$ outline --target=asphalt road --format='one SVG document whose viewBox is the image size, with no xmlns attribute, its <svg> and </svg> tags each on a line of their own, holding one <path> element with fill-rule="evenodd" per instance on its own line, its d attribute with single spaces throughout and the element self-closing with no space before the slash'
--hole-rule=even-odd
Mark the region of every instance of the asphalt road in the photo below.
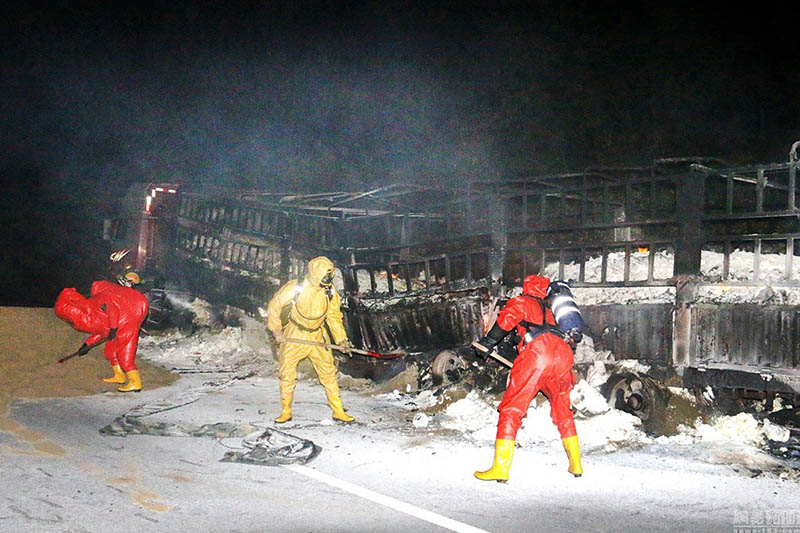
<svg viewBox="0 0 800 533">
<path fill-rule="evenodd" d="M 282 430 L 314 441 L 324 449 L 315 460 L 300 468 L 270 467 L 218 462 L 227 450 L 238 448 L 242 440 L 138 435 L 115 437 L 101 435 L 97 430 L 137 404 L 153 402 L 175 392 L 201 383 L 209 376 L 193 375 L 167 388 L 125 396 L 117 393 L 81 398 L 15 402 L 11 414 L 22 426 L 11 433 L 0 431 L 0 531 L 115 531 L 300 532 L 465 531 L 727 531 L 766 512 L 782 510 L 800 515 L 800 486 L 796 480 L 767 473 L 754 478 L 746 469 L 720 464 L 691 452 L 680 454 L 656 447 L 584 456 L 585 475 L 577 480 L 568 475 L 563 450 L 518 448 L 509 484 L 479 482 L 472 477 L 473 470 L 489 466 L 493 450 L 448 433 L 416 429 L 407 422 L 411 416 L 373 398 L 346 392 L 342 396 L 359 423 L 345 426 L 330 424 L 321 386 L 308 382 L 298 385 L 294 420 Z M 255 378 L 205 396 L 194 403 L 157 415 L 160 421 L 185 423 L 252 422 L 270 425 L 278 405 L 276 380 Z"/>
</svg>

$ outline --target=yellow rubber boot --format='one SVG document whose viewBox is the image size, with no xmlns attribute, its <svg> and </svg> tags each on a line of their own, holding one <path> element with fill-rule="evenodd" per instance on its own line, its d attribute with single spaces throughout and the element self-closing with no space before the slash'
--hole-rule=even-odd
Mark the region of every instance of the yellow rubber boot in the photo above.
<svg viewBox="0 0 800 533">
<path fill-rule="evenodd" d="M 108 378 L 104 378 L 103 381 L 107 383 L 111 383 L 124 384 L 126 381 L 126 376 L 119 365 L 113 365 L 112 368 L 114 373 L 113 377 Z"/>
<path fill-rule="evenodd" d="M 488 481 L 492 480 L 503 483 L 507 482 L 515 448 L 515 440 L 497 439 L 495 445 L 495 454 L 493 464 L 491 468 L 485 471 L 476 471 L 474 474 L 476 478 Z"/>
<path fill-rule="evenodd" d="M 292 420 L 292 413 L 291 409 L 292 401 L 292 398 L 291 398 L 281 400 L 282 408 L 281 414 L 273 420 L 277 423 L 284 423 Z"/>
<path fill-rule="evenodd" d="M 138 370 L 134 369 L 126 373 L 128 384 L 122 387 L 119 387 L 117 390 L 121 392 L 138 392 L 142 389 L 142 385 L 140 376 Z"/>
<path fill-rule="evenodd" d="M 356 419 L 349 415 L 342 409 L 341 411 L 333 411 L 332 418 L 339 421 L 347 423 L 352 422 Z"/>
<path fill-rule="evenodd" d="M 353 421 L 356 419 L 346 413 L 343 407 L 341 400 L 339 396 L 334 396 L 329 394 L 328 398 L 329 400 L 329 404 L 333 412 L 332 414 L 332 418 L 339 421 L 348 423 Z"/>
<path fill-rule="evenodd" d="M 569 465 L 568 472 L 572 474 L 576 477 L 581 477 L 583 472 L 581 464 L 581 459 L 578 439 L 578 435 L 562 439 L 563 445 L 569 461 Z"/>
</svg>

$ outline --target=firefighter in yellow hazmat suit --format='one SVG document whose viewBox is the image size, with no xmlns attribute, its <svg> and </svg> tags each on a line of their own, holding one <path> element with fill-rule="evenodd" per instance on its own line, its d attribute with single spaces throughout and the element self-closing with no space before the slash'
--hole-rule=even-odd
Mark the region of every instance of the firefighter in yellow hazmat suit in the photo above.
<svg viewBox="0 0 800 533">
<path fill-rule="evenodd" d="M 341 301 L 333 285 L 334 264 L 327 257 L 318 257 L 310 260 L 307 275 L 301 280 L 291 280 L 282 286 L 268 303 L 267 326 L 280 345 L 279 366 L 280 392 L 282 411 L 274 422 L 283 423 L 292 419 L 291 409 L 297 374 L 297 366 L 302 359 L 309 357 L 321 383 L 325 389 L 333 419 L 349 423 L 355 419 L 348 415 L 343 408 L 337 381 L 337 371 L 330 348 L 291 342 L 286 339 L 295 339 L 325 343 L 332 343 L 346 347 L 353 347 L 348 339 L 342 322 Z M 328 340 L 328 330 L 333 338 Z M 288 320 L 285 314 L 288 308 Z"/>
</svg>

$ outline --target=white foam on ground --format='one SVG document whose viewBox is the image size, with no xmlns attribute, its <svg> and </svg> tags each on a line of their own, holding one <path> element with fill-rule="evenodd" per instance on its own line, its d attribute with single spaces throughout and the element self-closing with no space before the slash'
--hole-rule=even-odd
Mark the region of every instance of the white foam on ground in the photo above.
<svg viewBox="0 0 800 533">
<path fill-rule="evenodd" d="M 585 380 L 580 380 L 573 388 L 570 394 L 571 403 L 580 415 L 587 417 L 602 414 L 610 410 L 607 400 L 597 389 L 593 387 Z"/>
<path fill-rule="evenodd" d="M 612 452 L 621 448 L 657 444 L 668 447 L 695 447 L 729 453 L 733 445 L 737 454 L 752 458 L 753 465 L 764 459 L 763 449 L 766 439 L 782 442 L 788 439 L 788 430 L 765 421 L 760 422 L 751 415 L 742 413 L 732 417 L 717 417 L 708 423 L 698 422 L 691 426 L 681 427 L 679 435 L 652 439 L 642 431 L 640 420 L 633 415 L 610 408 L 598 389 L 608 378 L 609 374 L 620 370 L 645 372 L 650 369 L 637 361 L 615 361 L 612 353 L 605 351 L 596 352 L 590 338 L 586 337 L 578 352 L 587 365 L 586 378 L 579 380 L 571 394 L 579 437 L 583 451 Z M 264 359 L 258 363 L 275 368 L 268 345 L 261 346 L 260 354 L 247 340 L 247 332 L 238 327 L 229 327 L 219 331 L 202 330 L 193 335 L 174 333 L 158 337 L 143 337 L 140 342 L 140 356 L 161 364 L 178 367 L 187 366 L 233 367 L 244 361 L 250 362 L 259 357 Z M 465 439 L 486 445 L 494 441 L 498 416 L 497 410 L 498 400 L 473 390 L 464 398 L 450 404 L 440 414 L 417 413 L 412 420 L 405 419 L 410 428 L 420 431 L 443 428 L 460 433 Z M 523 446 L 545 446 L 555 448 L 561 447 L 560 436 L 551 420 L 549 403 L 540 397 L 529 409 L 517 436 L 518 443 Z M 435 396 L 433 391 L 403 392 L 395 391 L 377 396 L 379 400 L 404 411 L 418 411 L 443 404 L 446 395 Z M 357 411 L 361 408 L 358 395 L 349 399 L 349 406 Z M 260 331 L 264 325 L 255 321 L 247 326 Z M 331 420 L 324 418 L 318 424 L 328 424 Z M 673 392 L 689 394 L 679 389 Z"/>
<path fill-rule="evenodd" d="M 679 435 L 674 437 L 661 437 L 657 440 L 661 443 L 693 444 L 702 443 L 736 444 L 749 447 L 760 448 L 765 444 L 765 439 L 781 442 L 788 441 L 790 434 L 789 430 L 774 424 L 766 419 L 760 422 L 748 413 L 739 413 L 733 416 L 720 415 L 716 417 L 709 423 L 696 422 L 693 427 L 681 426 Z"/>
<path fill-rule="evenodd" d="M 576 426 L 583 447 L 588 450 L 600 449 L 613 450 L 618 447 L 645 442 L 651 442 L 639 428 L 641 423 L 635 416 L 611 409 L 597 391 L 591 392 L 586 382 L 582 382 L 577 394 L 580 398 L 580 413 L 587 413 L 588 418 L 576 418 Z M 490 404 L 477 391 L 472 391 L 466 397 L 451 404 L 445 411 L 441 426 L 459 432 L 466 437 L 477 442 L 487 443 L 495 440 L 498 414 L 495 406 Z M 551 419 L 549 403 L 544 402 L 538 406 L 534 405 L 530 407 L 517 435 L 517 442 L 521 445 L 544 445 L 561 446 L 561 438 Z"/>
<path fill-rule="evenodd" d="M 227 327 L 219 331 L 202 330 L 192 334 L 184 334 L 180 332 L 174 332 L 161 336 L 149 336 L 140 338 L 138 356 L 166 367 L 184 368 L 205 367 L 230 368 L 256 359 L 266 364 L 271 360 L 270 346 L 264 345 L 261 350 L 255 350 L 245 342 L 245 335 L 241 327 Z"/>
</svg>

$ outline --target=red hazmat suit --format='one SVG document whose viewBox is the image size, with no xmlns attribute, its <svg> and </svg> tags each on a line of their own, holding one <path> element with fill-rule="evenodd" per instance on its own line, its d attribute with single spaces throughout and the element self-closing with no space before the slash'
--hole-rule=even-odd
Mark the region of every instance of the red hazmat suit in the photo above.
<svg viewBox="0 0 800 533">
<path fill-rule="evenodd" d="M 499 313 L 497 323 L 502 329 L 508 331 L 516 327 L 521 340 L 518 346 L 519 355 L 514 361 L 510 374 L 508 387 L 498 408 L 500 412 L 496 439 L 515 440 L 517 432 L 533 398 L 541 391 L 547 396 L 551 407 L 551 417 L 563 439 L 577 435 L 570 403 L 570 393 L 575 383 L 572 371 L 573 361 L 573 352 L 569 345 L 557 334 L 549 332 L 539 335 L 531 342 L 526 344 L 524 338 L 527 331 L 519 322 L 526 321 L 535 324 L 543 324 L 542 307 L 535 298 L 544 299 L 550 282 L 548 278 L 537 276 L 529 276 L 524 279 L 523 295 L 512 298 Z M 555 321 L 549 307 L 545 306 L 547 323 L 555 325 Z"/>
<path fill-rule="evenodd" d="M 85 344 L 91 346 L 96 344 L 108 336 L 111 329 L 116 329 L 116 336 L 105 344 L 104 354 L 112 366 L 118 366 L 127 373 L 136 369 L 134 360 L 138 344 L 139 329 L 148 312 L 149 305 L 145 296 L 133 289 L 105 281 L 97 281 L 92 284 L 91 295 L 88 299 L 84 297 L 73 288 L 66 288 L 59 294 L 54 309 L 57 316 L 72 325 L 76 330 L 92 335 L 86 339 Z"/>
</svg>

